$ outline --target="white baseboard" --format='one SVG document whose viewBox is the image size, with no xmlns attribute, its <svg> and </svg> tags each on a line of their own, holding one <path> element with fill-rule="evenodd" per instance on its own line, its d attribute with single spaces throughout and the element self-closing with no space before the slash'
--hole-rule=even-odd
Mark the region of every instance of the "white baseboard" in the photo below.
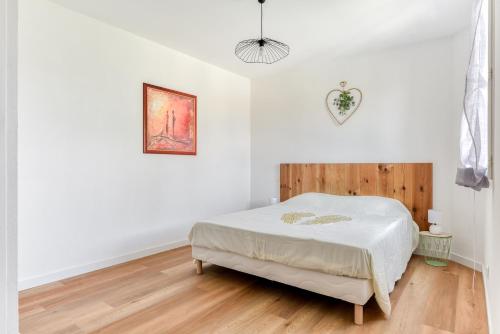
<svg viewBox="0 0 500 334">
<path fill-rule="evenodd" d="M 450 260 L 456 262 L 472 269 L 474 268 L 474 261 L 471 259 L 453 252 L 451 252 L 450 255 Z M 483 264 L 477 261 L 476 262 L 475 268 L 477 272 L 482 272 L 483 268 Z"/>
<path fill-rule="evenodd" d="M 18 282 L 18 290 L 20 291 L 46 284 L 87 273 L 94 271 L 140 258 L 187 245 L 189 244 L 187 240 L 182 240 L 142 250 L 116 257 L 95 262 L 82 265 L 69 267 L 61 270 L 38 276 L 25 279 Z"/>
</svg>

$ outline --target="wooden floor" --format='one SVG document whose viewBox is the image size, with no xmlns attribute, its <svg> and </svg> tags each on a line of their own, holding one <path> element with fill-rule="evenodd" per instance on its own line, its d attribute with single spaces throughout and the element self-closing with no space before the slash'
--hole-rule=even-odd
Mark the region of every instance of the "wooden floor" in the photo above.
<svg viewBox="0 0 500 334">
<path fill-rule="evenodd" d="M 413 257 L 403 278 L 398 283 L 391 297 L 393 312 L 390 320 L 386 320 L 372 297 L 365 307 L 365 326 L 353 325 L 353 305 L 348 303 L 212 265 L 204 265 L 205 274 L 197 277 L 188 246 L 81 276 L 21 292 L 20 297 L 20 326 L 22 334 L 37 333 L 138 333 L 142 334 L 165 333 L 392 333 L 423 333 L 427 334 L 464 333 L 488 333 L 482 277 L 478 273 L 475 295 L 471 291 L 472 270 L 454 263 L 445 268 L 436 268 L 426 265 L 421 257 Z"/>
</svg>

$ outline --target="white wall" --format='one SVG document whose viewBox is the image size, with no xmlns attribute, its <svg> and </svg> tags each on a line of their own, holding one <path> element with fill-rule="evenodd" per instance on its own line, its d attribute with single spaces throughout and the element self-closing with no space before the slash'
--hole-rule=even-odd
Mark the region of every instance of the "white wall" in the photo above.
<svg viewBox="0 0 500 334">
<path fill-rule="evenodd" d="M 18 332 L 18 308 L 17 285 L 17 171 L 17 63 L 17 0 L 0 0 L 0 333 L 13 334 Z"/>
<path fill-rule="evenodd" d="M 198 219 L 249 207 L 250 190 L 250 81 L 244 78 L 43 0 L 21 0 L 20 5 L 19 57 L 19 275 L 23 288 L 93 269 L 183 243 L 192 224 Z M 146 155 L 142 153 L 142 82 L 150 83 L 198 95 L 198 156 Z"/>
<path fill-rule="evenodd" d="M 499 240 L 500 236 L 500 192 L 498 184 L 500 184 L 500 82 L 498 78 L 500 78 L 500 6 L 494 6 L 495 31 L 494 36 L 494 50 L 495 54 L 494 61 L 494 100 L 493 131 L 494 183 L 493 192 L 490 209 L 492 217 L 487 222 L 485 230 L 486 239 L 485 242 L 485 265 L 487 269 L 484 272 L 490 327 L 490 334 L 496 334 L 500 333 L 500 294 L 500 244 Z"/>
<path fill-rule="evenodd" d="M 455 259 L 464 262 L 473 257 L 469 218 L 456 215 L 457 205 L 470 205 L 468 192 L 454 185 L 458 153 L 458 133 L 461 111 L 460 103 L 466 58 L 465 50 L 468 42 L 467 34 L 463 32 L 457 36 L 390 50 L 375 51 L 362 55 L 331 59 L 327 56 L 312 59 L 291 71 L 257 79 L 252 82 L 252 192 L 251 199 L 253 207 L 264 204 L 269 197 L 279 197 L 279 164 L 286 162 L 432 162 L 434 166 L 434 207 L 444 212 L 444 228 L 454 233 L 454 245 Z M 360 88 L 363 92 L 363 102 L 359 109 L 343 126 L 339 126 L 331 118 L 325 106 L 325 98 L 330 89 L 336 88 L 341 80 L 348 80 L 348 85 Z M 482 261 L 482 247 L 478 246 L 477 261 Z M 478 233 L 478 245 L 482 244 L 482 234 Z M 458 80 L 459 84 L 453 85 L 454 80 Z"/>
</svg>

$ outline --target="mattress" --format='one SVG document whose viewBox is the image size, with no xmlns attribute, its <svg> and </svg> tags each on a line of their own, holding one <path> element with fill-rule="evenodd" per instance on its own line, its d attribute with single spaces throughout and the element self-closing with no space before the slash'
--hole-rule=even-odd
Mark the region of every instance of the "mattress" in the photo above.
<svg viewBox="0 0 500 334">
<path fill-rule="evenodd" d="M 189 236 L 192 246 L 233 253 L 254 259 L 278 263 L 293 267 L 332 275 L 371 280 L 377 302 L 385 314 L 390 315 L 391 309 L 389 294 L 393 289 L 396 281 L 401 278 L 413 251 L 418 243 L 418 228 L 407 209 L 397 200 L 373 196 L 338 196 L 308 192 L 276 205 L 219 216 L 196 223 L 193 227 Z"/>
<path fill-rule="evenodd" d="M 364 305 L 370 298 L 373 294 L 372 284 L 370 280 L 353 278 L 344 276 L 336 276 L 327 274 L 320 272 L 307 270 L 288 266 L 274 262 L 257 260 L 236 254 L 199 247 L 192 247 L 193 257 L 199 260 L 268 279 L 274 281 L 283 283 L 324 295 L 337 298 L 355 304 Z"/>
</svg>

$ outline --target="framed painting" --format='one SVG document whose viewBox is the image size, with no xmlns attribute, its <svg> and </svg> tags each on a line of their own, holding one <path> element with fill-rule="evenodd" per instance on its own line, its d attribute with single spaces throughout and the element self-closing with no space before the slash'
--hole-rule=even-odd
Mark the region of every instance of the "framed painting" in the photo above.
<svg viewBox="0 0 500 334">
<path fill-rule="evenodd" d="M 196 126 L 197 116 L 197 98 L 196 96 L 144 83 L 143 86 L 143 153 L 165 154 L 196 155 L 197 139 L 197 130 Z"/>
</svg>

